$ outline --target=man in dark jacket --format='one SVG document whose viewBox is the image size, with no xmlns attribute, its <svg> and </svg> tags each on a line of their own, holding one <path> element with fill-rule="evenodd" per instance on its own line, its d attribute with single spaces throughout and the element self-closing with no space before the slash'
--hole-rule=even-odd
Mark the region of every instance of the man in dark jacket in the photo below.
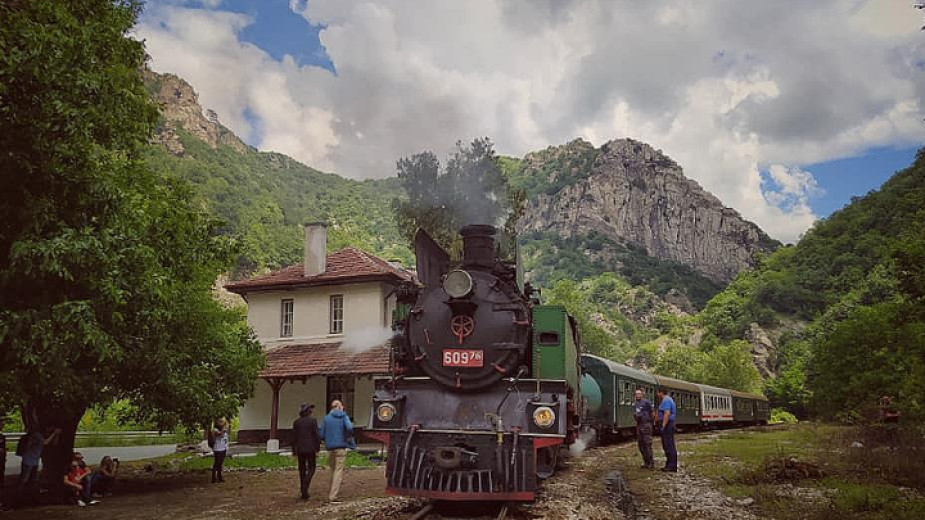
<svg viewBox="0 0 925 520">
<path fill-rule="evenodd" d="M 331 411 L 323 420 L 320 431 L 329 455 L 329 461 L 332 472 L 332 479 L 328 498 L 330 502 L 338 502 L 337 498 L 341 484 L 346 460 L 346 452 L 348 445 L 348 439 L 353 433 L 353 425 L 345 411 L 342 402 L 335 399 L 331 404 Z"/>
<path fill-rule="evenodd" d="M 293 446 L 293 452 L 297 455 L 300 480 L 301 499 L 306 501 L 309 497 L 309 488 L 316 469 L 316 457 L 320 447 L 320 439 L 317 421 L 311 415 L 314 405 L 304 403 L 300 406 L 299 417 L 293 424 L 294 441 Z"/>
</svg>

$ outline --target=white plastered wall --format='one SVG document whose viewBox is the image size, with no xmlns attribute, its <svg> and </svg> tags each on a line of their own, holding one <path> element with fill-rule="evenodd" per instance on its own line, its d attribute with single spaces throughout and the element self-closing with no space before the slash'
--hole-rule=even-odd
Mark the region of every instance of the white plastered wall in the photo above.
<svg viewBox="0 0 925 520">
<path fill-rule="evenodd" d="M 304 402 L 316 404 L 314 415 L 319 418 L 327 408 L 324 402 L 326 395 L 326 377 L 322 376 L 308 377 L 304 385 L 301 381 L 285 382 L 280 391 L 280 398 L 278 428 L 283 429 L 291 428 L 292 423 L 298 416 L 299 405 Z M 239 428 L 243 430 L 268 430 L 270 426 L 272 398 L 272 391 L 268 383 L 262 380 L 257 380 L 254 397 L 247 401 L 240 411 Z"/>
<path fill-rule="evenodd" d="M 316 343 L 341 341 L 349 332 L 383 326 L 383 318 L 386 312 L 384 297 L 392 289 L 386 284 L 374 282 L 325 286 L 285 291 L 257 292 L 248 294 L 248 322 L 264 346 L 273 346 L 289 343 Z M 344 334 L 330 334 L 330 296 L 339 294 L 344 296 Z M 281 303 L 283 299 L 293 299 L 293 336 L 284 338 L 280 337 Z"/>
</svg>

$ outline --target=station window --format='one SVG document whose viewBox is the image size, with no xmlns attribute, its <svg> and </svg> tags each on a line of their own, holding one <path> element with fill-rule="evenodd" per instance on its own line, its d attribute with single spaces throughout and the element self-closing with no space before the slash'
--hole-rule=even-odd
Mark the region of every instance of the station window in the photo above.
<svg viewBox="0 0 925 520">
<path fill-rule="evenodd" d="M 281 306 L 280 337 L 291 337 L 293 334 L 293 325 L 294 303 L 294 299 L 281 299 Z"/>
<path fill-rule="evenodd" d="M 330 334 L 339 334 L 343 333 L 344 311 L 344 302 L 343 295 L 332 295 L 330 298 Z"/>
</svg>

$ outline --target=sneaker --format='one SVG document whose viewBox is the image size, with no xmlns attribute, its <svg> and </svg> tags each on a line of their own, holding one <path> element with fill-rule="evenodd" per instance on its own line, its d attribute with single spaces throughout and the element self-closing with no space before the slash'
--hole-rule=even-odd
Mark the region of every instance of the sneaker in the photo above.
<svg viewBox="0 0 925 520">
<path fill-rule="evenodd" d="M 102 498 L 103 495 L 99 493 L 92 493 L 91 496 L 93 498 Z"/>
<path fill-rule="evenodd" d="M 98 500 L 91 500 L 89 503 L 89 505 L 96 505 L 100 503 L 102 501 Z"/>
<path fill-rule="evenodd" d="M 80 507 L 86 507 L 87 505 L 82 499 L 78 499 L 77 501 L 77 505 Z"/>
</svg>

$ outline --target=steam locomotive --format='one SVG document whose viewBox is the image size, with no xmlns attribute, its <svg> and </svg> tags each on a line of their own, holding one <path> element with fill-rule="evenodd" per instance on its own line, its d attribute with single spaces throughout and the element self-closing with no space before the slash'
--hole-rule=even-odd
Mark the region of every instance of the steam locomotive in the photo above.
<svg viewBox="0 0 925 520">
<path fill-rule="evenodd" d="M 473 224 L 462 229 L 462 262 L 453 264 L 449 255 L 422 230 L 414 240 L 419 284 L 408 284 L 398 289 L 398 314 L 394 322 L 397 333 L 392 343 L 392 378 L 377 381 L 367 435 L 389 445 L 386 472 L 388 493 L 448 500 L 532 500 L 539 480 L 554 473 L 560 448 L 575 441 L 580 426 L 579 391 L 579 341 L 575 323 L 562 306 L 541 305 L 528 285 L 524 284 L 515 262 L 502 261 L 495 253 L 495 227 Z"/>
<path fill-rule="evenodd" d="M 678 403 L 679 426 L 692 427 L 766 422 L 768 413 L 766 398 L 651 375 L 582 352 L 576 322 L 561 305 L 543 305 L 529 284 L 525 284 L 516 262 L 503 261 L 496 253 L 495 227 L 475 224 L 462 229 L 462 261 L 452 262 L 449 254 L 422 230 L 415 236 L 418 281 L 397 288 L 398 307 L 393 318 L 392 377 L 377 379 L 367 435 L 387 445 L 387 493 L 443 500 L 532 501 L 541 480 L 553 475 L 560 457 L 568 455 L 568 447 L 580 439 L 590 441 L 629 435 L 634 429 L 632 392 L 642 387 L 652 401 L 657 388 L 664 388 Z"/>
</svg>

